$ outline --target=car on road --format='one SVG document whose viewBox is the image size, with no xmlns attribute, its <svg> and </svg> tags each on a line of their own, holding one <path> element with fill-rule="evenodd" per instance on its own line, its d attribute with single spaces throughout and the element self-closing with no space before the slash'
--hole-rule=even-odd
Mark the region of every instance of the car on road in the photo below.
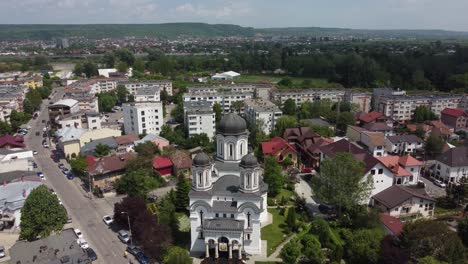
<svg viewBox="0 0 468 264">
<path fill-rule="evenodd" d="M 111 216 L 107 215 L 106 214 L 103 218 L 104 223 L 107 225 L 108 225 L 112 224 L 114 220 L 113 219 Z"/>
<path fill-rule="evenodd" d="M 45 180 L 45 177 L 43 173 L 41 172 L 37 172 L 37 176 L 41 178 L 41 180 Z"/>
<path fill-rule="evenodd" d="M 45 142 L 42 144 L 44 148 L 49 148 L 49 144 L 46 142 Z"/>
<path fill-rule="evenodd" d="M 85 250 L 88 256 L 91 261 L 96 261 L 97 259 L 97 255 L 93 249 L 89 247 L 86 249 Z"/>
<path fill-rule="evenodd" d="M 126 251 L 135 256 L 140 252 L 141 252 L 141 248 L 139 246 L 133 245 L 129 245 L 126 250 Z"/>
<path fill-rule="evenodd" d="M 70 171 L 68 169 L 64 167 L 63 169 L 62 167 L 62 171 L 65 175 Z"/>
<path fill-rule="evenodd" d="M 1 258 L 5 257 L 6 253 L 5 255 L 5 248 L 2 246 L 0 246 L 0 258 Z"/>
<path fill-rule="evenodd" d="M 446 184 L 439 180 L 434 180 L 434 184 L 437 186 L 441 187 L 442 188 L 446 188 Z"/>
<path fill-rule="evenodd" d="M 146 264 L 150 263 L 148 261 L 148 257 L 146 255 L 145 256 L 143 252 L 138 252 L 140 253 L 137 253 L 135 257 L 140 264 Z"/>
<path fill-rule="evenodd" d="M 80 229 L 75 228 L 74 231 L 75 235 L 79 238 L 83 238 L 83 235 L 81 231 L 80 230 Z"/>
<path fill-rule="evenodd" d="M 119 232 L 118 230 L 118 237 L 123 243 L 127 244 L 130 240 L 131 239 L 129 235 L 128 231 L 124 230 L 120 230 Z"/>
<path fill-rule="evenodd" d="M 35 134 L 36 136 L 40 136 L 40 132 L 38 130 Z"/>
<path fill-rule="evenodd" d="M 65 166 L 63 165 L 65 164 L 61 163 L 58 165 L 58 168 L 62 170 Z"/>
<path fill-rule="evenodd" d="M 78 238 L 77 241 L 78 245 L 83 249 L 85 249 L 89 248 L 89 245 L 87 241 L 83 238 Z"/>
<path fill-rule="evenodd" d="M 74 179 L 74 175 L 70 172 L 66 173 L 66 176 L 68 180 L 73 180 Z"/>
<path fill-rule="evenodd" d="M 52 159 L 55 159 L 57 155 L 53 153 L 50 155 L 51 160 Z"/>
<path fill-rule="evenodd" d="M 39 153 L 35 150 L 33 150 L 33 155 L 37 155 Z"/>
<path fill-rule="evenodd" d="M 33 162 L 33 168 L 38 168 L 38 166 L 36 162 Z"/>
<path fill-rule="evenodd" d="M 44 120 L 41 120 L 42 123 L 46 123 L 46 120 L 42 119 Z"/>
</svg>

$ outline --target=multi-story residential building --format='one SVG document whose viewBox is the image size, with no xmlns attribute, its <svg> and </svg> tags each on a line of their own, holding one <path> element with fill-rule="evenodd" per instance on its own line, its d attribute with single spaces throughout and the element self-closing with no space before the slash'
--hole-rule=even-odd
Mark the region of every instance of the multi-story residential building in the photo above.
<svg viewBox="0 0 468 264">
<path fill-rule="evenodd" d="M 382 157 L 387 155 L 387 153 L 385 149 L 385 136 L 384 134 L 380 132 L 375 132 L 365 131 L 361 133 L 361 135 L 360 140 L 361 144 L 365 145 L 368 151 L 375 157 Z"/>
<path fill-rule="evenodd" d="M 5 118 L 8 119 L 10 114 L 12 110 L 22 111 L 23 107 L 23 103 L 26 94 L 29 88 L 24 85 L 0 85 L 0 106 L 3 106 L 5 112 L 4 113 Z"/>
<path fill-rule="evenodd" d="M 456 108 L 445 108 L 441 113 L 441 121 L 446 125 L 456 130 L 466 130 L 468 126 L 467 124 L 468 122 L 468 115 L 465 111 L 464 109 Z"/>
<path fill-rule="evenodd" d="M 368 92 L 360 92 L 348 90 L 345 93 L 345 101 L 359 106 L 359 111 L 368 112 L 369 112 L 371 107 L 372 93 Z"/>
<path fill-rule="evenodd" d="M 88 129 L 90 130 L 101 129 L 101 119 L 99 114 L 95 112 L 85 112 L 81 111 L 76 113 L 60 116 L 55 119 L 55 123 L 57 123 L 59 128 L 69 127 L 82 128 Z"/>
<path fill-rule="evenodd" d="M 451 184 L 458 184 L 461 178 L 468 176 L 468 147 L 463 146 L 459 147 L 452 148 L 443 153 L 436 158 L 436 162 L 433 168 L 433 175 L 435 178 Z"/>
<path fill-rule="evenodd" d="M 246 120 L 251 124 L 257 125 L 260 124 L 262 126 L 257 128 L 260 129 L 266 134 L 270 134 L 274 130 L 277 119 L 282 116 L 282 111 L 273 103 L 267 100 L 259 99 L 246 99 L 244 102 L 244 111 Z"/>
<path fill-rule="evenodd" d="M 135 95 L 140 88 L 154 86 L 159 87 L 160 91 L 165 90 L 169 96 L 173 96 L 173 91 L 172 82 L 167 80 L 159 80 L 161 81 L 155 80 L 151 80 L 153 81 L 122 81 L 118 83 L 124 85 L 130 94 Z"/>
<path fill-rule="evenodd" d="M 427 106 L 438 116 L 440 116 L 443 109 L 448 108 L 455 108 L 459 106 L 462 100 L 463 95 L 403 95 L 405 96 L 397 95 L 393 95 L 389 96 L 385 96 L 381 97 L 378 107 L 378 110 L 388 117 L 400 122 L 405 122 L 411 120 L 417 106 Z"/>
<path fill-rule="evenodd" d="M 422 149 L 424 145 L 424 141 L 415 135 L 409 135 L 387 136 L 385 140 L 386 149 L 388 153 L 391 153 L 399 155 L 404 154 L 413 154 L 418 150 Z"/>
<path fill-rule="evenodd" d="M 123 105 L 124 119 L 124 130 L 126 134 L 137 134 L 135 135 L 144 134 L 159 134 L 164 121 L 163 118 L 163 108 L 161 102 L 143 102 L 139 103 L 129 103 Z"/>
<path fill-rule="evenodd" d="M 192 102 L 184 102 L 184 121 L 189 137 L 194 135 L 203 133 L 207 135 L 210 140 L 214 138 L 216 127 L 216 122 L 215 114 L 213 110 L 210 102 L 206 101 L 194 101 Z"/>
<path fill-rule="evenodd" d="M 276 89 L 270 91 L 271 99 L 272 101 L 276 102 L 281 105 L 288 99 L 294 100 L 297 105 L 299 105 L 306 101 L 312 102 L 327 99 L 331 100 L 333 102 L 343 101 L 345 96 L 345 90 L 333 89 L 312 89 L 290 90 L 282 90 Z"/>
<path fill-rule="evenodd" d="M 270 89 L 272 86 L 268 84 L 225 84 L 221 85 L 213 85 L 197 86 L 193 86 L 187 87 L 188 92 L 191 93 L 210 93 L 227 92 L 246 93 L 250 93 L 254 94 L 259 91 L 257 90 L 260 88 Z"/>
<path fill-rule="evenodd" d="M 231 109 L 232 103 L 239 101 L 243 101 L 247 99 L 253 98 L 253 93 L 249 92 L 246 93 L 242 92 L 218 91 L 217 93 L 209 92 L 190 92 L 184 94 L 184 102 L 207 101 L 211 102 L 212 107 L 216 103 L 220 104 L 222 108 L 223 108 L 225 112 L 229 112 Z"/>
<path fill-rule="evenodd" d="M 373 101 L 372 104 L 372 109 L 373 111 L 377 111 L 379 107 L 381 98 L 389 96 L 401 96 L 406 95 L 406 91 L 398 89 L 396 90 L 389 88 L 374 88 L 372 93 L 372 97 Z"/>
<path fill-rule="evenodd" d="M 142 87 L 138 89 L 134 95 L 134 98 L 135 102 L 141 102 L 156 101 L 160 101 L 160 87 L 156 86 L 145 86 L 147 87 Z"/>
<path fill-rule="evenodd" d="M 48 107 L 49 116 L 50 120 L 53 125 L 56 125 L 56 120 L 58 117 L 76 113 L 79 112 L 79 104 L 77 100 L 69 99 L 65 99 L 58 101 Z"/>
</svg>

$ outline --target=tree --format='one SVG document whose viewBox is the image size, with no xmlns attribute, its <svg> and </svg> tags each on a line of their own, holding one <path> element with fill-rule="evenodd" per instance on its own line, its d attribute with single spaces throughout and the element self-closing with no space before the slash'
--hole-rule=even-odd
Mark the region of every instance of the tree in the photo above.
<svg viewBox="0 0 468 264">
<path fill-rule="evenodd" d="M 345 251 L 346 263 L 356 264 L 365 263 L 379 263 L 380 255 L 380 248 L 381 242 L 384 237 L 384 234 L 382 230 L 378 228 L 374 229 L 360 229 L 346 232 L 343 239 L 345 243 Z"/>
<path fill-rule="evenodd" d="M 321 164 L 321 172 L 313 179 L 312 184 L 317 196 L 322 201 L 337 206 L 339 216 L 343 208 L 349 209 L 365 201 L 369 198 L 369 193 L 372 186 L 371 184 L 373 180 L 363 178 L 364 172 L 364 164 L 354 158 L 352 154 L 348 153 L 337 153 L 334 158 L 325 159 Z"/>
<path fill-rule="evenodd" d="M 150 158 L 152 159 L 155 155 L 160 154 L 160 151 L 157 145 L 150 141 L 146 141 L 148 142 L 141 143 L 135 146 L 134 149 L 137 154 L 138 152 L 138 156 L 141 157 L 145 157 Z"/>
<path fill-rule="evenodd" d="M 458 234 L 460 238 L 465 246 L 466 248 L 468 245 L 468 217 L 464 217 L 463 219 L 458 222 L 457 231 Z"/>
<path fill-rule="evenodd" d="M 13 131 L 11 126 L 8 122 L 4 121 L 0 121 L 0 134 L 1 136 L 6 135 L 12 134 Z"/>
<path fill-rule="evenodd" d="M 116 105 L 117 99 L 113 92 L 105 92 L 103 93 L 101 93 L 97 94 L 98 99 L 99 111 L 104 113 L 109 112 L 111 112 L 113 107 Z"/>
<path fill-rule="evenodd" d="M 294 100 L 290 98 L 289 98 L 284 102 L 283 107 L 283 113 L 286 115 L 294 116 L 298 113 L 296 111 L 297 109 L 296 104 Z"/>
<path fill-rule="evenodd" d="M 80 63 L 76 63 L 74 67 L 73 73 L 77 76 L 80 76 L 78 77 L 82 76 L 83 72 L 84 68 L 83 70 L 83 65 Z"/>
<path fill-rule="evenodd" d="M 78 174 L 83 175 L 86 173 L 88 164 L 87 163 L 86 159 L 82 156 L 80 156 L 76 158 L 71 160 L 70 163 L 72 171 Z"/>
<path fill-rule="evenodd" d="M 264 178 L 265 182 L 269 185 L 269 190 L 268 194 L 273 197 L 277 195 L 280 192 L 284 185 L 284 178 L 281 167 L 276 160 L 276 158 L 271 156 L 267 156 L 265 159 L 265 165 Z"/>
<path fill-rule="evenodd" d="M 465 248 L 462 241 L 454 231 L 450 230 L 445 222 L 428 220 L 418 220 L 414 222 L 406 223 L 400 236 L 402 246 L 408 249 L 412 258 L 422 258 L 430 255 L 440 261 L 444 261 L 457 264 L 465 263 L 466 257 L 465 252 Z"/>
<path fill-rule="evenodd" d="M 336 123 L 337 125 L 337 130 L 344 132 L 346 132 L 347 128 L 349 125 L 353 125 L 355 124 L 355 120 L 354 115 L 350 112 L 341 112 L 338 116 Z"/>
<path fill-rule="evenodd" d="M 280 86 L 291 87 L 293 84 L 292 80 L 290 80 L 292 79 L 287 77 L 282 79 L 277 83 Z"/>
<path fill-rule="evenodd" d="M 184 249 L 179 247 L 173 246 L 174 247 L 170 247 L 164 258 L 163 264 L 191 264 L 193 261 L 189 254 L 188 254 L 187 250 Z"/>
<path fill-rule="evenodd" d="M 323 248 L 327 248 L 331 250 L 331 253 L 329 257 L 332 261 L 340 262 L 342 258 L 343 254 L 343 246 L 344 242 L 341 240 L 339 235 L 333 230 L 325 219 L 321 218 L 315 218 L 311 223 L 311 227 L 308 233 L 317 236 Z"/>
<path fill-rule="evenodd" d="M 123 63 L 122 61 L 118 63 L 116 68 L 118 72 L 123 73 L 127 73 L 128 67 L 128 66 L 124 61 Z"/>
<path fill-rule="evenodd" d="M 242 101 L 236 101 L 231 103 L 231 109 L 238 113 L 240 113 L 242 108 L 244 107 L 244 102 Z"/>
<path fill-rule="evenodd" d="M 117 93 L 116 91 L 117 96 L 117 100 L 121 103 L 126 103 L 127 101 L 127 97 L 129 93 L 125 86 L 126 85 L 119 84 L 117 87 Z"/>
<path fill-rule="evenodd" d="M 32 191 L 28 196 L 21 211 L 20 238 L 30 241 L 34 240 L 39 237 L 44 238 L 48 236 L 53 232 L 61 231 L 67 220 L 67 215 L 64 208 L 59 203 L 57 196 L 50 192 L 45 185 L 41 185 Z"/>
<path fill-rule="evenodd" d="M 176 204 L 175 204 L 177 211 L 182 212 L 188 211 L 187 210 L 188 205 L 189 207 L 189 197 L 188 195 L 190 191 L 191 187 L 190 183 L 186 180 L 183 174 L 179 174 L 177 183 L 176 188 Z"/>
<path fill-rule="evenodd" d="M 117 180 L 114 185 L 118 193 L 127 193 L 131 197 L 147 198 L 148 192 L 158 187 L 158 183 L 156 179 L 148 174 L 146 170 L 141 168 L 127 172 L 124 176 Z"/>
<path fill-rule="evenodd" d="M 171 115 L 177 122 L 182 123 L 184 122 L 184 113 L 183 104 L 177 104 L 175 108 L 171 111 Z"/>
<path fill-rule="evenodd" d="M 213 106 L 213 111 L 215 114 L 216 123 L 217 123 L 221 120 L 223 112 L 223 110 L 220 104 L 216 102 Z"/>
<path fill-rule="evenodd" d="M 136 72 L 144 72 L 145 68 L 145 63 L 142 58 L 136 58 L 133 66 L 133 71 Z"/>
<path fill-rule="evenodd" d="M 428 106 L 423 106 L 417 106 L 414 111 L 413 117 L 412 118 L 415 123 L 421 123 L 425 121 L 434 120 L 438 119 L 437 118 L 437 117 Z"/>
<path fill-rule="evenodd" d="M 95 153 L 96 157 L 102 157 L 106 156 L 110 154 L 111 150 L 107 145 L 99 143 L 96 147 L 95 149 Z"/>
<path fill-rule="evenodd" d="M 442 153 L 442 150 L 445 142 L 437 135 L 433 133 L 432 133 L 426 141 L 424 147 L 426 155 L 427 154 L 431 157 L 433 157 L 437 155 Z"/>
<path fill-rule="evenodd" d="M 309 234 L 305 234 L 302 239 L 301 242 L 303 246 L 303 251 L 302 249 L 303 255 L 307 258 L 308 262 L 306 263 L 315 264 L 321 264 L 325 262 L 325 256 L 324 252 L 321 247 L 321 243 L 320 242 L 316 236 Z"/>
<path fill-rule="evenodd" d="M 126 65 L 131 66 L 134 64 L 135 60 L 135 58 L 133 54 L 128 49 L 124 48 L 124 49 L 117 50 L 115 53 L 116 57 L 122 62 L 126 63 Z"/>
<path fill-rule="evenodd" d="M 91 61 L 89 61 L 87 60 L 82 66 L 82 73 L 86 75 L 86 77 L 90 78 L 90 77 L 94 76 L 98 76 L 98 68 L 96 64 Z"/>
<path fill-rule="evenodd" d="M 326 126 L 311 126 L 312 130 L 316 133 L 323 137 L 327 137 L 330 138 L 335 136 L 335 131 L 332 129 Z"/>
<path fill-rule="evenodd" d="M 293 240 L 286 244 L 281 251 L 280 256 L 285 264 L 294 264 L 296 263 L 298 258 L 301 254 L 300 248 L 298 247 L 293 238 Z"/>
<path fill-rule="evenodd" d="M 282 116 L 276 121 L 274 134 L 280 136 L 282 136 L 283 135 L 286 128 L 292 128 L 298 126 L 297 119 L 293 116 L 283 115 L 285 116 Z"/>
<path fill-rule="evenodd" d="M 109 52 L 104 55 L 103 60 L 104 63 L 107 68 L 113 68 L 115 64 L 115 55 L 113 53 Z"/>
<path fill-rule="evenodd" d="M 294 207 L 290 207 L 292 208 L 289 208 L 287 213 L 286 220 L 287 221 L 285 221 L 288 227 L 295 231 L 297 223 L 297 217 L 296 212 Z"/>
<path fill-rule="evenodd" d="M 31 114 L 23 112 L 17 112 L 16 110 L 12 110 L 10 114 L 10 123 L 13 131 L 17 131 L 20 127 L 23 124 L 27 123 L 31 118 Z"/>
<path fill-rule="evenodd" d="M 431 256 L 428 256 L 418 259 L 417 263 L 420 264 L 448 264 L 448 263 L 444 261 L 440 261 L 435 258 Z"/>
</svg>

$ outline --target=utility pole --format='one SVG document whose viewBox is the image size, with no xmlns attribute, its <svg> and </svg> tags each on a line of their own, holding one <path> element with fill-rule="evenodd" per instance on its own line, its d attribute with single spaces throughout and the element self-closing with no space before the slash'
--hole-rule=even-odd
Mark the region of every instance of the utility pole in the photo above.
<svg viewBox="0 0 468 264">
<path fill-rule="evenodd" d="M 121 212 L 121 214 L 126 214 L 127 216 L 128 224 L 130 235 L 130 245 L 133 246 L 133 239 L 131 227 L 130 222 L 129 216 L 128 212 Z"/>
</svg>

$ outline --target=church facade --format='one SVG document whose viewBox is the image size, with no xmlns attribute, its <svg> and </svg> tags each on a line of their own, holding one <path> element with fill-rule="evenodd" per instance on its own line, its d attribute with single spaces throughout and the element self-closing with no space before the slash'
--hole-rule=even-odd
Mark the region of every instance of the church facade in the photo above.
<svg viewBox="0 0 468 264">
<path fill-rule="evenodd" d="M 216 141 L 217 145 L 216 156 L 213 160 L 206 153 L 199 153 L 193 158 L 192 179 L 192 189 L 189 194 L 190 201 L 191 243 L 191 251 L 192 255 L 202 254 L 208 258 L 241 258 L 242 253 L 256 255 L 261 254 L 261 226 L 268 220 L 267 203 L 267 193 L 268 187 L 263 181 L 262 170 L 253 154 L 248 153 L 248 132 L 245 120 L 236 114 L 230 113 L 222 118 L 217 129 Z"/>
</svg>

